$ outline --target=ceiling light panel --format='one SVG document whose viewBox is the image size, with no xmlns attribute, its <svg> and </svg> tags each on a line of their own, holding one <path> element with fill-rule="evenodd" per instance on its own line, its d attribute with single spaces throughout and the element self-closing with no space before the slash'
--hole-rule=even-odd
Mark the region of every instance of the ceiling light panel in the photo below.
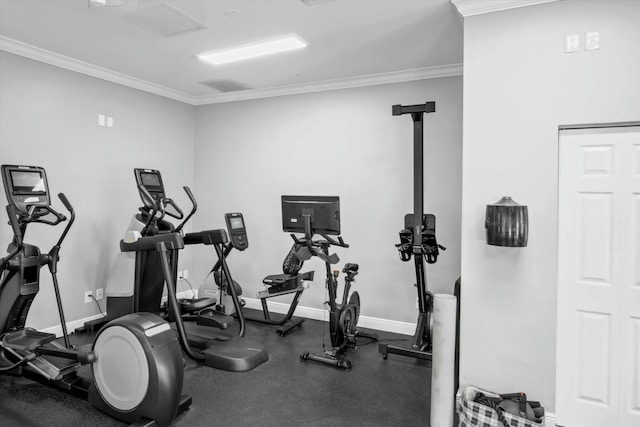
<svg viewBox="0 0 640 427">
<path fill-rule="evenodd" d="M 227 49 L 201 54 L 197 58 L 215 65 L 220 65 L 237 61 L 260 57 L 277 53 L 300 49 L 307 47 L 308 43 L 296 35 L 292 35 L 248 45 L 239 46 Z"/>
</svg>

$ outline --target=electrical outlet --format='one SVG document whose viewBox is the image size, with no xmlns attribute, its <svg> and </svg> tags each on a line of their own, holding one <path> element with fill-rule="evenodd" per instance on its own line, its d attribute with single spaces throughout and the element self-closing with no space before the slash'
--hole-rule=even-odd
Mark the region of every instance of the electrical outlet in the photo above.
<svg viewBox="0 0 640 427">
<path fill-rule="evenodd" d="M 93 295 L 92 291 L 86 291 L 84 294 L 84 300 L 85 304 L 91 303 L 92 301 L 92 295 Z"/>
<path fill-rule="evenodd" d="M 102 300 L 104 298 L 103 289 L 104 288 L 98 288 L 96 291 L 96 299 L 98 300 Z"/>
<path fill-rule="evenodd" d="M 183 272 L 182 276 L 184 279 L 188 279 L 188 271 L 186 268 Z"/>
<path fill-rule="evenodd" d="M 183 272 L 182 270 L 178 270 L 177 272 L 177 276 L 178 280 L 182 279 L 183 277 Z"/>
</svg>

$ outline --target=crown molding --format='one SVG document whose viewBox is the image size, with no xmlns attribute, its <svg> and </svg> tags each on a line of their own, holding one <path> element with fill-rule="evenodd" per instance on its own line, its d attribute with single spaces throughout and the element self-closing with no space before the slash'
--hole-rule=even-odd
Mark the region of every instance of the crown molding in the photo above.
<svg viewBox="0 0 640 427">
<path fill-rule="evenodd" d="M 354 88 L 420 80 L 444 77 L 461 76 L 463 72 L 462 64 L 451 64 L 451 65 L 414 69 L 396 72 L 382 73 L 339 79 L 323 81 L 305 84 L 300 84 L 270 88 L 249 90 L 195 97 L 195 105 L 202 105 L 283 96 Z"/>
<path fill-rule="evenodd" d="M 15 54 L 52 65 L 101 79 L 155 94 L 186 103 L 193 104 L 193 97 L 189 95 L 171 89 L 98 66 L 66 56 L 62 55 L 21 42 L 6 37 L 0 36 L 0 50 L 6 51 Z"/>
<path fill-rule="evenodd" d="M 353 88 L 453 76 L 460 76 L 463 72 L 462 64 L 455 64 L 368 75 L 303 84 L 261 89 L 254 89 L 202 96 L 194 96 L 101 67 L 5 37 L 0 36 L 0 50 L 101 79 L 193 105 L 202 105 L 264 98 Z"/>
<path fill-rule="evenodd" d="M 461 15 L 465 17 L 489 13 L 528 6 L 558 1 L 559 0 L 451 0 Z"/>
</svg>

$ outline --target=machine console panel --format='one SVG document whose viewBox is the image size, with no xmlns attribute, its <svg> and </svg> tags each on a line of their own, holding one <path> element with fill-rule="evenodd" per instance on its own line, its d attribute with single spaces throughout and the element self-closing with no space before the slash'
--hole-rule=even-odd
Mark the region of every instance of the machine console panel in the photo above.
<svg viewBox="0 0 640 427">
<path fill-rule="evenodd" d="M 30 166 L 2 165 L 1 170 L 6 194 L 8 202 L 17 209 L 18 213 L 27 213 L 30 208 L 35 207 L 50 207 L 50 201 L 48 185 L 45 170 L 40 167 Z"/>
<path fill-rule="evenodd" d="M 229 233 L 231 242 L 234 248 L 240 251 L 242 251 L 248 248 L 248 242 L 247 235 L 242 213 L 225 213 L 225 218 L 227 229 Z"/>
<path fill-rule="evenodd" d="M 134 171 L 137 186 L 143 185 L 155 200 L 164 199 L 165 197 L 165 192 L 161 175 L 159 170 L 135 168 Z M 147 208 L 151 209 L 152 207 L 147 204 L 141 194 L 140 195 Z"/>
</svg>

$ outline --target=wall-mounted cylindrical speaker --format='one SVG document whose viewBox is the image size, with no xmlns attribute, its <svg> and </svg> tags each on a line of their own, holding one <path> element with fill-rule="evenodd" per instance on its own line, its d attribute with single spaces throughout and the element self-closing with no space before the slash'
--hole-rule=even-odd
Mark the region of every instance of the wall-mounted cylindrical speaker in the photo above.
<svg viewBox="0 0 640 427">
<path fill-rule="evenodd" d="M 527 206 L 521 205 L 511 199 L 511 197 L 506 196 L 497 202 L 491 205 L 486 205 L 486 212 L 485 223 L 487 242 L 488 245 L 512 247 L 523 247 L 527 246 L 528 232 L 528 213 Z"/>
</svg>

